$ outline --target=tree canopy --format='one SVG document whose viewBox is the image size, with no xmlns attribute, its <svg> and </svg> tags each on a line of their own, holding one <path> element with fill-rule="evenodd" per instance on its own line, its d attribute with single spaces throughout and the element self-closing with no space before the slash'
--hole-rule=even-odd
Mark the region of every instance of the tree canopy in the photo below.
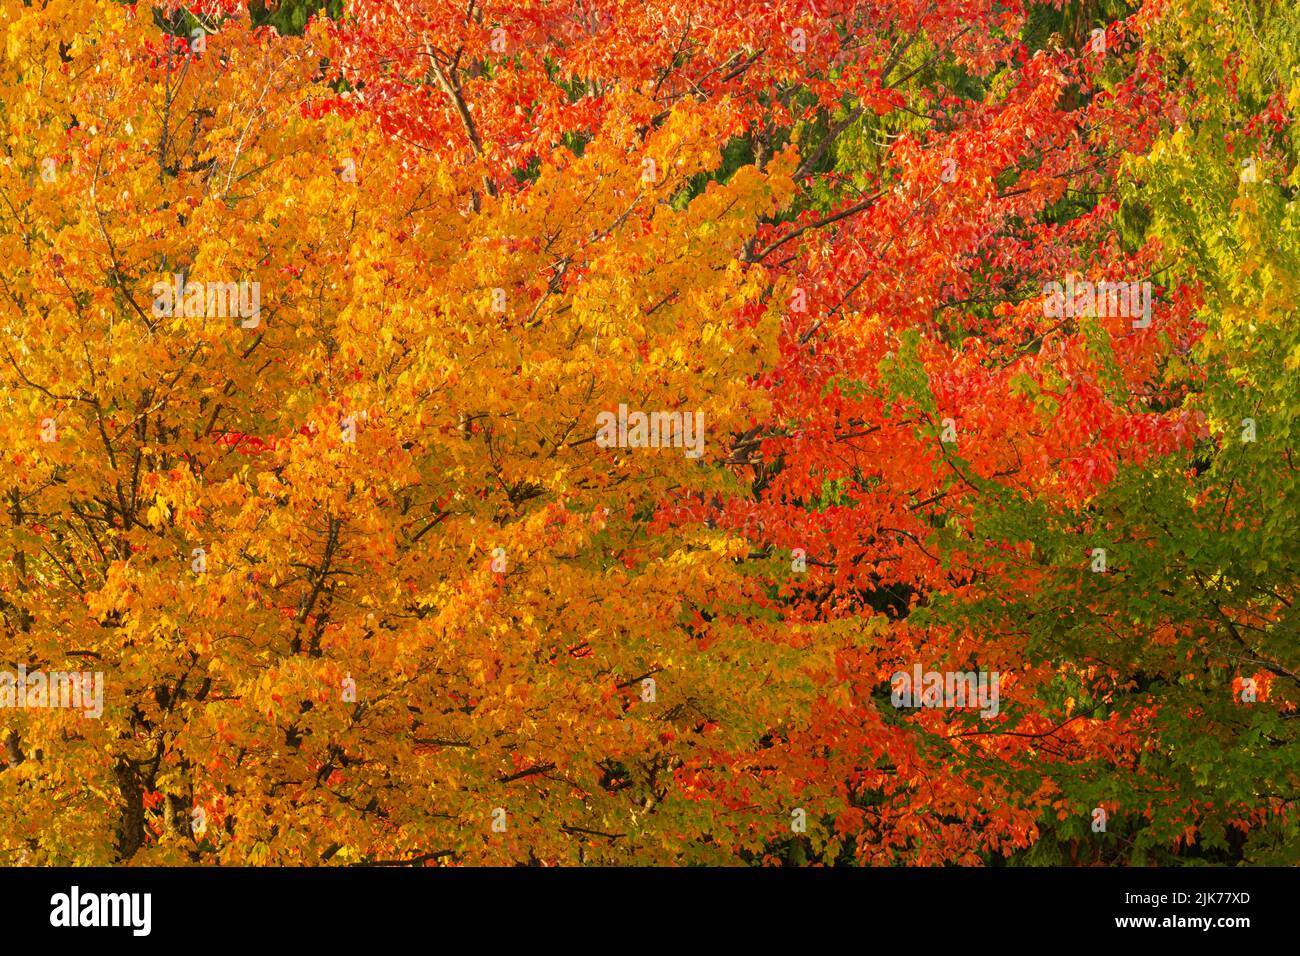
<svg viewBox="0 0 1300 956">
<path fill-rule="evenodd" d="M 0 108 L 6 133 L 0 167 L 0 671 L 103 674 L 102 715 L 0 690 L 0 860 L 44 864 L 1294 864 L 1300 861 L 1298 441 L 1300 430 L 1299 9 L 1283 0 L 976 0 L 433 0 L 131 5 L 80 0 L 0 0 Z M 995 699 L 899 701 L 900 674 L 975 675 Z"/>
</svg>

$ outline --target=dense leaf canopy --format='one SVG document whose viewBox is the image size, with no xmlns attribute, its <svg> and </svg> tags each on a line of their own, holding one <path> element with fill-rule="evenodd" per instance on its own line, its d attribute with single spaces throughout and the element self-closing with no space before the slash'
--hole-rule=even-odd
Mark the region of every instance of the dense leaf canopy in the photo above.
<svg viewBox="0 0 1300 956">
<path fill-rule="evenodd" d="M 102 674 L 102 713 L 44 704 L 0 675 L 0 861 L 61 864 L 1299 863 L 1300 530 L 1300 166 L 1300 10 L 1287 0 L 974 0 L 433 0 L 132 5 L 74 0 L 0 0 L 0 496 L 0 671 Z M 898 673 L 992 676 L 995 706 L 899 706 Z M 655 415 L 655 440 L 636 437 L 635 415 Z"/>
</svg>

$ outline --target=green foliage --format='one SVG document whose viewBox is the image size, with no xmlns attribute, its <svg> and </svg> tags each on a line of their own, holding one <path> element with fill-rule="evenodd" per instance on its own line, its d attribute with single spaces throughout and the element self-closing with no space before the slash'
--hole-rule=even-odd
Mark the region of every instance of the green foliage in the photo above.
<svg viewBox="0 0 1300 956">
<path fill-rule="evenodd" d="M 1300 829 L 1282 815 L 1252 830 L 1262 811 L 1294 804 L 1300 771 L 1300 744 L 1294 706 L 1300 698 L 1300 615 L 1293 601 L 1300 575 L 1300 313 L 1295 305 L 1300 284 L 1300 132 L 1269 104 L 1300 105 L 1296 52 L 1300 12 L 1290 4 L 1204 1 L 1166 20 L 1151 41 L 1182 54 L 1167 61 L 1199 96 L 1186 102 L 1187 120 L 1129 165 L 1124 190 L 1129 227 L 1159 239 L 1170 263 L 1170 282 L 1202 283 L 1203 299 L 1197 317 L 1206 327 L 1184 362 L 1164 369 L 1184 387 L 1187 418 L 1204 430 L 1201 441 L 1168 457 L 1124 466 L 1109 487 L 1077 507 L 1060 509 L 1007 492 L 986 502 L 975 520 L 976 537 L 1032 543 L 1035 568 L 1046 575 L 1047 586 L 1008 601 L 1005 590 L 966 605 L 940 601 L 931 611 L 937 618 L 1026 635 L 1027 659 L 1089 661 L 1116 676 L 1092 688 L 1120 715 L 1150 712 L 1149 744 L 1131 775 L 1052 765 L 1044 768 L 1076 811 L 1062 820 L 1043 820 L 1043 838 L 1017 863 L 1038 864 L 1085 857 L 1135 864 L 1172 862 L 1294 864 L 1300 860 Z M 1100 841 L 1080 827 L 1089 807 L 1119 807 Z M 1107 548 L 1109 565 L 1105 574 L 1090 573 L 1086 556 L 1092 547 Z M 1257 679 L 1263 689 L 1253 703 L 1242 696 L 1242 679 Z M 1076 708 L 1086 709 L 1088 696 L 1075 692 Z M 1225 62 L 1237 62 L 1233 78 L 1225 75 Z"/>
</svg>

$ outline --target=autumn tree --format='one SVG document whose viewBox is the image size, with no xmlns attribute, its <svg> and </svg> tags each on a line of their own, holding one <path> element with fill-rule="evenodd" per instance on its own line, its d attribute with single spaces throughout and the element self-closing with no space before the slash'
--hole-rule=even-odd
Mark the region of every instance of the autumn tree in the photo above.
<svg viewBox="0 0 1300 956">
<path fill-rule="evenodd" d="M 1291 14 L 1226 0 L 1177 7 L 877 0 L 252 3 L 159 6 L 0 0 L 6 45 L 0 96 L 8 136 L 0 176 L 0 432 L 6 452 L 0 647 L 8 669 L 103 672 L 103 716 L 45 707 L 6 710 L 0 851 L 40 863 L 976 863 L 1004 860 L 1279 859 L 1292 835 L 1293 563 L 1289 428 L 1295 369 Z M 1001 673 L 999 713 L 895 707 L 890 675 L 913 666 Z M 1054 309 L 1046 288 L 1075 279 L 1145 287 L 1132 315 Z M 627 412 L 678 418 L 674 440 L 629 439 Z M 1113 814 L 1110 831 L 1090 831 L 1098 807 Z"/>
<path fill-rule="evenodd" d="M 628 111 L 640 137 L 649 135 L 684 102 L 734 118 L 721 178 L 794 148 L 796 195 L 735 252 L 741 264 L 766 276 L 765 301 L 782 313 L 776 355 L 749 382 L 770 400 L 771 413 L 730 434 L 724 463 L 749 486 L 734 496 L 699 496 L 681 488 L 645 515 L 647 535 L 724 530 L 737 547 L 745 605 L 700 607 L 689 628 L 704 650 L 715 634 L 737 634 L 741 658 L 758 662 L 780 652 L 801 691 L 773 673 L 749 680 L 751 722 L 737 749 L 729 721 L 709 720 L 707 741 L 676 774 L 681 791 L 721 823 L 707 834 L 724 854 L 762 854 L 799 809 L 815 820 L 809 848 L 832 859 L 856 843 L 862 859 L 972 859 L 986 847 L 1029 843 L 1042 793 L 995 786 L 949 755 L 914 756 L 901 776 L 890 758 L 925 741 L 908 726 L 883 727 L 872 694 L 900 661 L 975 646 L 968 637 L 909 628 L 903 620 L 923 594 L 961 584 L 926 545 L 934 528 L 970 515 L 961 484 L 1008 474 L 1028 457 L 1024 478 L 1050 491 L 1066 491 L 1082 477 L 1098 483 L 1126 448 L 1114 440 L 1096 456 L 1079 428 L 1042 427 L 1033 402 L 1016 394 L 1023 382 L 1073 379 L 1076 363 L 1094 364 L 1079 330 L 1052 328 L 1023 290 L 1041 277 L 1100 264 L 1111 274 L 1149 271 L 1156 252 L 1148 246 L 1115 251 L 1113 206 L 1093 195 L 1113 177 L 1119 152 L 1148 144 L 1156 127 L 1140 78 L 1126 77 L 1134 41 L 1117 25 L 1080 50 L 1027 48 L 1024 10 L 989 5 L 955 11 L 935 3 L 620 5 L 422 3 L 400 7 L 356 2 L 329 31 L 331 63 L 346 88 L 325 107 L 346 115 L 368 114 L 415 153 L 466 164 L 472 197 L 527 192 L 538 157 L 589 146 L 588 128 L 614 109 Z M 1103 415 L 1123 428 L 1136 414 L 1131 404 L 1086 387 L 1071 392 L 1061 423 Z M 873 826 L 889 835 L 872 857 L 856 801 L 874 788 L 888 789 L 890 807 Z M 929 833 L 921 779 L 942 774 L 943 805 L 958 818 L 941 834 Z M 1138 382 L 1160 354 L 1161 340 L 1148 334 L 1128 381 Z M 950 429 L 963 435 L 959 463 L 935 440 Z M 1007 641 L 985 660 L 1015 660 L 1015 643 Z M 937 404 L 925 380 L 932 369 L 944 385 Z M 1110 82 L 1119 94 L 1095 99 L 1090 92 Z M 1067 348 L 1039 353 L 1047 337 Z M 864 748 L 881 766 L 860 766 Z M 1023 457 L 1012 436 L 1030 437 Z"/>
<path fill-rule="evenodd" d="M 745 695 L 719 694 L 759 662 L 720 652 L 702 668 L 673 670 L 695 648 L 680 622 L 729 599 L 731 556 L 723 533 L 644 540 L 644 508 L 677 486 L 721 494 L 731 476 L 678 448 L 638 452 L 595 445 L 595 422 L 618 404 L 703 415 L 705 449 L 762 413 L 746 381 L 773 336 L 760 281 L 733 256 L 789 191 L 790 158 L 673 202 L 689 180 L 716 167 L 729 116 L 683 106 L 645 138 L 615 110 L 583 154 L 549 157 L 525 195 L 490 190 L 360 122 L 312 117 L 331 94 L 312 43 L 253 29 L 236 13 L 182 42 L 126 8 L 7 5 L 6 122 L 13 136 L 7 175 L 5 431 L 11 458 L 4 614 L 8 660 L 35 670 L 101 669 L 109 686 L 101 721 L 58 710 L 17 711 L 6 727 L 12 765 L 2 776 L 10 855 L 37 861 L 362 862 L 596 860 L 618 852 L 671 861 L 690 825 L 665 812 L 663 827 L 636 824 L 672 795 L 671 770 L 712 719 L 738 725 Z M 213 315 L 210 288 L 258 282 L 255 309 Z M 658 158 L 658 168 L 624 161 L 630 150 Z"/>
<path fill-rule="evenodd" d="M 1185 859 L 1294 865 L 1297 853 L 1295 711 L 1300 682 L 1296 643 L 1297 497 L 1294 432 L 1297 356 L 1296 281 L 1300 274 L 1294 207 L 1297 171 L 1295 42 L 1300 22 L 1293 7 L 1225 2 L 1174 7 L 1149 22 L 1147 61 L 1179 87 L 1179 123 L 1125 167 L 1119 184 L 1125 211 L 1159 241 L 1171 275 L 1195 290 L 1194 335 L 1163 362 L 1151 384 L 1166 389 L 1195 431 L 1165 456 L 1119 469 L 1103 489 L 1070 507 L 1003 489 L 980 519 L 984 533 L 1013 546 L 1017 557 L 979 586 L 979 599 L 965 616 L 973 627 L 1024 634 L 1027 658 L 1069 659 L 1087 667 L 1083 678 L 1057 681 L 1060 719 L 1088 715 L 1131 724 L 1133 736 L 1119 757 L 1048 769 L 1062 795 L 1061 816 L 1077 822 L 1038 849 L 1035 860 L 1066 857 L 1131 862 Z M 1112 824 L 1102 839 L 1077 825 L 1089 807 L 1107 807 Z M 1107 556 L 1103 573 L 1079 559 L 1099 549 Z"/>
</svg>

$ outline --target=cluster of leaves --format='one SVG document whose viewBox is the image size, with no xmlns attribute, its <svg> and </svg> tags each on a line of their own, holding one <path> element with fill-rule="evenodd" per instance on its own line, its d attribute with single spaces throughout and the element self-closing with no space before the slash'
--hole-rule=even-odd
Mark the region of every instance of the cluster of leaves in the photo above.
<svg viewBox="0 0 1300 956">
<path fill-rule="evenodd" d="M 31 863 L 785 863 L 1296 862 L 1297 506 L 1291 435 L 1300 355 L 1296 213 L 1299 14 L 1276 0 L 1014 2 L 927 0 L 420 0 L 133 6 L 74 0 L 0 0 L 0 108 L 7 133 L 0 165 L 0 553 L 0 668 L 104 673 L 102 719 L 59 708 L 4 710 L 0 855 Z M 1000 674 L 1001 712 L 893 707 L 889 675 L 914 666 Z M 1071 277 L 1153 283 L 1151 324 L 1044 309 L 1043 284 Z M 597 416 L 620 407 L 703 415 L 704 454 L 596 442 Z M 187 285 L 258 283 L 257 316 L 158 311 L 154 296 L 177 276 Z"/>
</svg>

